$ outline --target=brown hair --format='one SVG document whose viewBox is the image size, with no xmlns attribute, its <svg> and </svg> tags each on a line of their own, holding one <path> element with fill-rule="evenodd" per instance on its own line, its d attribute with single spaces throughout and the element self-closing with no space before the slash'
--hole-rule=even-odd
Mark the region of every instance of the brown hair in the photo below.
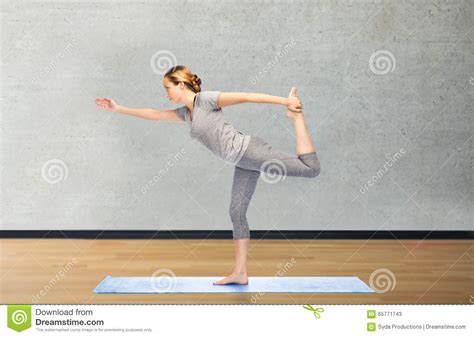
<svg viewBox="0 0 474 337">
<path fill-rule="evenodd" d="M 171 68 L 165 73 L 164 77 L 176 85 L 176 84 L 182 82 L 192 91 L 196 93 L 201 91 L 201 79 L 197 75 L 192 73 L 186 66 L 178 65 Z"/>
</svg>

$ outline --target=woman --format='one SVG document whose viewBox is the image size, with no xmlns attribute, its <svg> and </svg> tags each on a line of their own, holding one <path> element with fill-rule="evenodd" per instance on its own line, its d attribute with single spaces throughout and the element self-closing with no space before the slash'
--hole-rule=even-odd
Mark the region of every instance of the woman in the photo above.
<svg viewBox="0 0 474 337">
<path fill-rule="evenodd" d="M 281 175 L 314 178 L 320 173 L 320 163 L 314 146 L 305 126 L 302 104 L 296 93 L 294 86 L 288 98 L 257 93 L 201 91 L 201 80 L 186 67 L 177 65 L 168 70 L 163 79 L 163 84 L 170 102 L 181 106 L 173 110 L 158 110 L 151 108 L 130 108 L 116 104 L 111 98 L 96 99 L 96 105 L 105 109 L 157 121 L 166 121 L 187 122 L 190 127 L 190 136 L 197 139 L 211 151 L 227 162 L 235 165 L 229 214 L 233 225 L 233 236 L 235 247 L 235 267 L 230 275 L 214 283 L 214 285 L 233 284 L 248 284 L 246 259 L 250 236 L 246 213 L 261 172 L 268 173 L 277 165 Z M 281 104 L 287 107 L 286 116 L 293 121 L 296 135 L 296 156 L 275 150 L 267 142 L 256 136 L 244 134 L 223 120 L 222 107 L 246 102 Z"/>
</svg>

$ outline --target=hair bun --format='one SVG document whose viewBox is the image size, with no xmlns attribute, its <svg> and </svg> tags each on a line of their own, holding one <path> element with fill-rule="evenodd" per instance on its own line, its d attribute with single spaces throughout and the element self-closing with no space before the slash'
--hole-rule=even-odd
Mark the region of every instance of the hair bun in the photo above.
<svg viewBox="0 0 474 337">
<path fill-rule="evenodd" d="M 195 73 L 193 76 L 193 82 L 197 84 L 197 85 L 201 85 L 201 80 Z"/>
</svg>

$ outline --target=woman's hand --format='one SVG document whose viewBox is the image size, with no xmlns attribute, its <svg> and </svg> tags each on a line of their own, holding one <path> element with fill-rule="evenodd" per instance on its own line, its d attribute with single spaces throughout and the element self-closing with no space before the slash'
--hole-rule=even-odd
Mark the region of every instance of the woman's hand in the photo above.
<svg viewBox="0 0 474 337">
<path fill-rule="evenodd" d="M 121 113 L 150 120 L 164 120 L 168 118 L 168 120 L 179 121 L 183 121 L 176 114 L 176 110 L 171 110 L 161 111 L 156 109 L 150 108 L 138 108 L 123 106 L 116 103 L 113 99 L 103 98 L 97 98 L 95 101 L 96 105 L 103 109 L 119 113 Z"/>
<path fill-rule="evenodd" d="M 104 109 L 111 111 L 117 112 L 117 108 L 118 106 L 113 99 L 103 98 L 99 98 L 95 100 L 96 105 Z"/>
<path fill-rule="evenodd" d="M 296 93 L 296 87 L 292 87 L 290 94 L 288 98 L 288 102 L 287 106 L 288 110 L 292 111 L 293 112 L 302 112 L 303 105 L 302 104 L 299 98 Z"/>
</svg>

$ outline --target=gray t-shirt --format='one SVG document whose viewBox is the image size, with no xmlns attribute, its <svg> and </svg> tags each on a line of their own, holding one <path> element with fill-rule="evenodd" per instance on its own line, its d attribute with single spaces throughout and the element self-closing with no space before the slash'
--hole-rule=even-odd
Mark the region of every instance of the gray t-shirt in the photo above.
<svg viewBox="0 0 474 337">
<path fill-rule="evenodd" d="M 250 139 L 250 135 L 246 135 L 236 129 L 224 120 L 222 109 L 217 106 L 218 98 L 221 92 L 219 91 L 203 91 L 197 93 L 191 121 L 190 115 L 190 111 L 185 105 L 176 109 L 178 117 L 189 123 L 190 127 L 190 136 L 198 140 L 210 150 L 225 161 L 234 164 L 240 160 L 248 146 Z"/>
</svg>

